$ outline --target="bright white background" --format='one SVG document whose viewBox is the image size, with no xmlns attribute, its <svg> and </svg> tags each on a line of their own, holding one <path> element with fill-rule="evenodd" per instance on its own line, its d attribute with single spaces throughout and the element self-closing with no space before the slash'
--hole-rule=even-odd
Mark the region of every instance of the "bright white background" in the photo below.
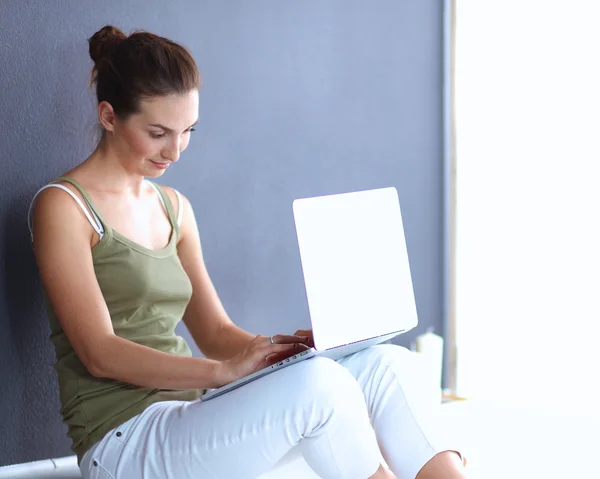
<svg viewBox="0 0 600 479">
<path fill-rule="evenodd" d="M 596 410 L 600 383 L 600 61 L 600 3 L 592 0 L 551 1 L 533 0 L 458 0 L 456 4 L 457 31 L 456 36 L 457 218 L 457 317 L 458 391 L 471 397 L 502 396 L 507 400 L 582 410 Z"/>
</svg>

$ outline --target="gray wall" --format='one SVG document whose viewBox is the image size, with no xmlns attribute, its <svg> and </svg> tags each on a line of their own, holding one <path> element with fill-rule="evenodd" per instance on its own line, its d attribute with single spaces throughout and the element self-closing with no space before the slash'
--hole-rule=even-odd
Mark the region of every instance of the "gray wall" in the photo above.
<svg viewBox="0 0 600 479">
<path fill-rule="evenodd" d="M 0 129 L 2 164 L 0 187 L 0 465 L 71 454 L 61 421 L 49 332 L 41 301 L 40 286 L 27 234 L 25 218 L 28 202 L 37 188 L 85 158 L 91 150 L 95 105 L 88 84 L 90 67 L 86 39 L 106 22 L 126 29 L 145 28 L 189 45 L 204 75 L 201 97 L 201 122 L 179 164 L 162 179 L 187 194 L 196 209 L 208 268 L 229 314 L 241 326 L 267 335 L 308 325 L 308 315 L 290 205 L 298 197 L 396 185 L 400 195 L 420 323 L 419 329 L 398 339 L 405 346 L 430 324 L 442 331 L 442 137 L 442 1 L 427 0 L 401 2 L 389 0 L 300 1 L 260 0 L 251 1 L 139 0 L 94 2 L 1 0 L 0 5 Z"/>
</svg>

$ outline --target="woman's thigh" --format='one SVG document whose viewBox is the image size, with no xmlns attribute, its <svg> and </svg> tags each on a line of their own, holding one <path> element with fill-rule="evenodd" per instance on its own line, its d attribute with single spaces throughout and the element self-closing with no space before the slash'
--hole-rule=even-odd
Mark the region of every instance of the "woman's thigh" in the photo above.
<svg viewBox="0 0 600 479">
<path fill-rule="evenodd" d="M 321 477 L 368 477 L 377 469 L 379 462 L 378 449 L 360 387 L 349 371 L 333 361 L 321 358 L 314 358 L 283 369 L 209 401 L 155 403 L 143 413 L 108 435 L 92 453 L 98 466 L 91 466 L 92 471 L 104 470 L 111 475 L 98 477 L 154 478 L 159 477 L 232 479 L 257 477 L 268 471 L 295 446 L 299 445 L 308 463 Z"/>
</svg>

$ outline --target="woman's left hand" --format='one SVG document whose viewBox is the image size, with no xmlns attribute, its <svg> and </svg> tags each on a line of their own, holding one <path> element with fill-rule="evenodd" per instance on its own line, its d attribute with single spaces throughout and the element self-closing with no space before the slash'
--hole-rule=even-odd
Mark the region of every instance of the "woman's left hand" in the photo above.
<svg viewBox="0 0 600 479">
<path fill-rule="evenodd" d="M 314 342 L 312 328 L 307 330 L 299 330 L 293 335 L 296 336 L 306 337 L 309 339 L 304 343 L 298 344 L 299 348 L 303 348 L 302 350 L 308 349 L 314 347 Z M 300 351 L 294 351 L 290 352 L 286 352 L 278 353 L 270 355 L 267 359 L 271 362 L 278 362 L 288 358 L 298 353 Z"/>
<path fill-rule="evenodd" d="M 314 349 L 314 341 L 312 329 L 307 329 L 309 330 L 299 330 L 294 333 L 294 335 L 301 336 L 305 336 L 309 338 L 308 342 L 304 344 Z"/>
</svg>

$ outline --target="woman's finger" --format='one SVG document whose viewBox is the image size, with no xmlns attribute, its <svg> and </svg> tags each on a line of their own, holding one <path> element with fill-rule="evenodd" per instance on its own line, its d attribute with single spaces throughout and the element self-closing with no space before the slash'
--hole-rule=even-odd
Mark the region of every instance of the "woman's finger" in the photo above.
<svg viewBox="0 0 600 479">
<path fill-rule="evenodd" d="M 306 344 L 310 339 L 308 336 L 294 335 L 287 335 L 280 334 L 269 337 L 270 344 L 272 342 L 277 344 L 294 343 L 302 343 Z"/>
<path fill-rule="evenodd" d="M 266 360 L 269 365 L 275 364 L 284 360 L 292 357 L 300 353 L 308 348 L 304 345 L 298 345 L 298 347 L 292 349 L 287 351 L 279 352 L 271 354 L 266 357 Z"/>
<path fill-rule="evenodd" d="M 300 336 L 304 336 L 308 338 L 308 340 L 305 344 L 309 345 L 310 347 L 314 347 L 314 342 L 312 329 L 307 329 L 309 330 L 299 330 L 294 333 L 294 335 Z"/>
<path fill-rule="evenodd" d="M 303 336 L 310 337 L 312 334 L 312 330 L 298 330 L 293 334 L 299 336 Z"/>
<path fill-rule="evenodd" d="M 299 353 L 307 350 L 310 349 L 307 345 L 300 343 L 293 343 L 289 349 L 284 349 L 284 350 L 280 352 L 276 351 L 272 352 L 267 352 L 268 355 L 275 354 L 286 354 L 291 355 Z"/>
<path fill-rule="evenodd" d="M 252 354 L 256 357 L 260 357 L 264 358 L 272 354 L 286 352 L 294 349 L 300 343 L 289 343 L 281 344 L 273 343 L 275 344 L 267 343 L 266 345 L 262 345 L 253 349 Z"/>
</svg>

